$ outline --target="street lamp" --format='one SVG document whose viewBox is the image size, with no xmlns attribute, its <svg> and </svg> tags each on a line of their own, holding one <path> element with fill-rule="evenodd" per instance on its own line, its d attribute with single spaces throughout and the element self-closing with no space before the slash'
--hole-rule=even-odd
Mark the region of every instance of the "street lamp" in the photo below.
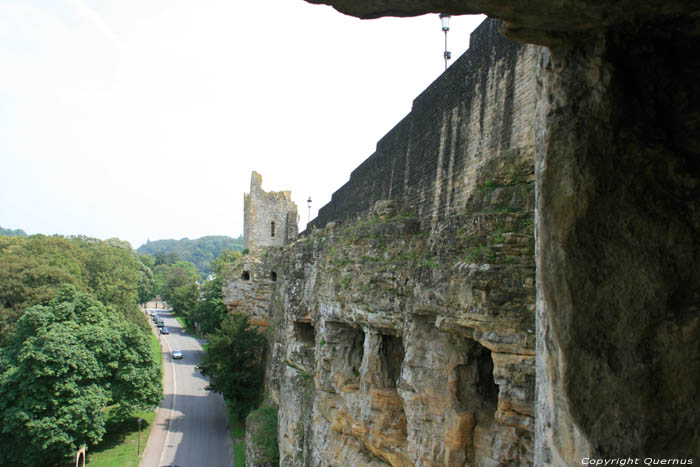
<svg viewBox="0 0 700 467">
<path fill-rule="evenodd" d="M 140 457 L 140 436 L 141 428 L 142 418 L 138 418 L 137 420 L 138 426 L 138 432 L 137 457 Z"/>
<path fill-rule="evenodd" d="M 441 21 L 442 27 L 442 31 L 444 32 L 445 42 L 445 47 L 443 56 L 445 61 L 445 71 L 447 68 L 448 62 L 451 58 L 451 52 L 447 50 L 447 33 L 449 30 L 449 23 L 451 16 L 447 14 L 441 13 L 439 16 Z"/>
<path fill-rule="evenodd" d="M 310 222 L 310 215 L 312 200 L 310 196 L 309 197 L 307 201 L 308 209 L 308 218 L 307 223 Z"/>
</svg>

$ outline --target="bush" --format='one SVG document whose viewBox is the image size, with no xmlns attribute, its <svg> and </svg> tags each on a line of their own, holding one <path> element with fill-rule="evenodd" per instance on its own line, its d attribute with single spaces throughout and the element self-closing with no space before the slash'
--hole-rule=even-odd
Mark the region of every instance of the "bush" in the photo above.
<svg viewBox="0 0 700 467">
<path fill-rule="evenodd" d="M 260 450 L 265 456 L 267 461 L 274 465 L 279 465 L 279 452 L 277 434 L 277 425 L 278 421 L 277 408 L 270 406 L 263 406 L 250 413 L 250 417 L 257 428 L 254 433 L 254 441 L 258 446 Z"/>
</svg>

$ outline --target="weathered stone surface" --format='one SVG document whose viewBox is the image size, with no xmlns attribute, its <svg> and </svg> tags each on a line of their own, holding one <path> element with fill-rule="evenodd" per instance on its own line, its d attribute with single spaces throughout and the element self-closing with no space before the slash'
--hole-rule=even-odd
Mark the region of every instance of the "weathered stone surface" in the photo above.
<svg viewBox="0 0 700 467">
<path fill-rule="evenodd" d="M 226 273 L 229 280 L 224 283 L 222 291 L 224 302 L 229 312 L 237 312 L 247 314 L 252 325 L 266 328 L 269 323 L 269 309 L 272 287 L 277 279 L 277 273 L 274 266 L 273 256 L 279 248 L 296 239 L 298 233 L 297 218 L 297 207 L 291 200 L 291 191 L 267 192 L 262 189 L 262 176 L 256 172 L 252 172 L 250 192 L 244 195 L 244 214 L 245 246 L 248 251 L 236 264 L 231 266 Z"/>
<path fill-rule="evenodd" d="M 363 464 L 372 456 L 392 465 L 462 465 L 466 462 L 496 466 L 509 461 L 521 466 L 532 464 L 534 419 L 534 339 L 534 284 L 531 279 L 533 271 L 532 249 L 522 248 L 517 259 L 507 260 L 500 243 L 492 243 L 493 253 L 484 252 L 474 265 L 471 275 L 459 271 L 468 268 L 452 253 L 478 245 L 471 235 L 474 219 L 482 215 L 478 211 L 446 224 L 440 233 L 425 234 L 415 229 L 397 236 L 412 219 L 401 218 L 383 219 L 378 217 L 311 236 L 284 253 L 293 271 L 294 249 L 311 250 L 315 280 L 304 284 L 314 288 L 305 307 L 314 323 L 316 367 L 306 366 L 301 351 L 289 357 L 291 366 L 316 374 L 312 457 L 322 465 L 334 464 L 338 459 Z M 532 248 L 532 230 L 526 210 L 517 221 L 510 221 L 511 213 L 494 213 L 486 224 L 500 223 L 505 231 L 520 228 L 511 238 L 528 237 Z M 480 309 L 478 322 L 459 319 L 462 314 L 468 315 L 469 306 Z M 461 290 L 472 290 L 476 285 L 482 292 L 475 300 L 462 296 Z M 280 412 L 298 410 L 294 404 L 280 405 Z M 288 348 L 299 348 L 300 341 L 287 343 Z M 300 319 L 286 310 L 287 320 Z M 319 439 L 315 433 L 336 433 Z M 292 283 L 281 284 L 294 290 L 299 289 Z M 280 382 L 283 393 L 287 385 L 283 377 Z M 350 436 L 360 444 L 346 444 Z M 494 452 L 494 444 L 505 448 Z M 473 205 L 488 208 L 475 200 Z"/>
<path fill-rule="evenodd" d="M 280 247 L 295 239 L 298 233 L 298 219 L 297 206 L 291 199 L 291 191 L 275 192 L 267 192 L 262 189 L 262 176 L 254 171 L 251 176 L 250 192 L 244 195 L 244 242 L 245 248 L 254 253 L 257 249 L 274 246 Z"/>
<path fill-rule="evenodd" d="M 699 365 L 700 261 L 698 203 L 700 196 L 700 58 L 697 45 L 700 38 L 700 4 L 693 0 L 662 2 L 640 1 L 593 2 L 538 0 L 530 2 L 491 0 L 400 0 L 370 1 L 323 0 L 342 11 L 362 17 L 421 14 L 427 12 L 468 13 L 479 11 L 506 20 L 505 31 L 511 38 L 549 45 L 550 51 L 540 50 L 538 77 L 540 88 L 536 120 L 538 204 L 537 210 L 538 314 L 537 369 L 538 387 L 536 464 L 541 465 L 575 465 L 584 457 L 682 457 L 700 459 Z"/>
<path fill-rule="evenodd" d="M 263 420 L 251 414 L 246 419 L 246 434 L 245 441 L 246 449 L 245 454 L 246 460 L 246 464 L 250 466 L 263 467 L 274 467 L 275 465 L 266 455 L 264 447 L 260 442 L 261 437 L 265 436 L 267 433 L 263 434 L 265 428 L 263 425 Z"/>
<path fill-rule="evenodd" d="M 391 200 L 387 206 L 379 206 L 380 210 L 390 209 L 414 213 L 421 224 L 433 228 L 444 220 L 463 211 L 472 194 L 480 189 L 483 194 L 478 201 L 498 198 L 502 202 L 498 209 L 519 208 L 511 203 L 515 191 L 510 189 L 514 181 L 534 180 L 533 168 L 513 162 L 533 159 L 535 122 L 530 116 L 535 112 L 536 98 L 535 72 L 538 47 L 520 45 L 498 35 L 498 21 L 485 21 L 471 36 L 470 49 L 452 64 L 447 71 L 414 100 L 411 112 L 379 141 L 375 152 L 351 173 L 350 180 L 333 194 L 331 202 L 321 208 L 318 217 L 309 224 L 321 229 L 329 222 L 352 221 L 371 212 L 377 201 Z M 498 164 L 502 166 L 480 171 L 481 165 Z M 499 179 L 488 178 L 497 171 L 502 174 Z M 478 172 L 484 173 L 483 178 L 476 176 Z"/>
<path fill-rule="evenodd" d="M 661 17 L 671 18 L 698 11 L 698 3 L 694 0 L 669 0 L 662 2 L 647 0 L 619 0 L 614 2 L 569 0 L 533 0 L 526 2 L 518 0 L 325 0 L 305 0 L 310 3 L 331 5 L 339 11 L 360 18 L 369 19 L 387 16 L 416 16 L 428 13 L 446 13 L 456 15 L 484 13 L 491 17 L 505 20 L 504 26 L 508 36 L 535 43 L 546 44 L 558 41 L 558 35 L 564 32 L 575 32 L 634 23 L 657 20 Z"/>
<path fill-rule="evenodd" d="M 659 2 L 492 1 L 383 0 L 378 2 L 327 0 L 339 9 L 363 17 L 422 14 L 428 12 L 464 13 L 482 11 L 505 20 L 508 37 L 549 45 L 550 49 L 531 48 L 530 67 L 522 76 L 531 78 L 535 104 L 519 116 L 531 123 L 526 132 L 508 140 L 515 155 L 531 150 L 537 173 L 537 280 L 522 278 L 523 291 L 537 289 L 537 396 L 534 456 L 535 465 L 577 466 L 583 457 L 682 457 L 700 460 L 698 393 L 700 386 L 700 226 L 698 201 L 700 197 L 700 105 L 699 6 L 695 0 Z M 411 141 L 415 120 L 408 119 L 386 136 L 373 157 L 355 171 L 348 185 L 339 190 L 319 224 L 344 219 L 298 252 L 288 269 L 293 292 L 273 297 L 273 310 L 284 302 L 284 320 L 310 319 L 316 328 L 315 347 L 323 335 L 336 338 L 336 351 L 314 368 L 313 441 L 304 440 L 302 456 L 317 465 L 381 464 L 405 455 L 413 463 L 504 465 L 533 462 L 531 385 L 534 338 L 532 326 L 518 321 L 517 302 L 488 282 L 509 273 L 490 260 L 457 260 L 449 276 L 412 264 L 408 271 L 378 268 L 370 258 L 385 258 L 382 252 L 367 254 L 353 248 L 376 248 L 376 237 L 342 250 L 350 259 L 328 280 L 321 259 L 326 245 L 341 239 L 346 220 L 369 211 L 374 201 L 391 197 L 418 214 L 418 222 L 381 226 L 379 238 L 393 231 L 397 250 L 405 254 L 428 250 L 434 257 L 425 263 L 447 264 L 457 256 L 455 250 L 440 252 L 436 245 L 450 245 L 440 235 L 463 205 L 471 214 L 497 200 L 519 199 L 512 188 L 475 190 L 488 184 L 465 172 L 450 185 L 443 176 L 406 178 L 402 163 L 383 165 L 376 162 L 392 159 L 396 142 Z M 450 156 L 452 136 L 472 107 L 439 83 L 414 102 L 414 111 L 436 125 L 419 138 L 434 150 L 402 159 L 421 164 L 427 174 L 461 171 Z M 404 358 L 396 387 L 406 420 L 406 445 L 382 443 L 372 435 L 384 422 L 370 408 L 382 404 L 375 389 L 382 373 L 368 368 L 364 354 L 358 359 L 358 348 L 377 349 L 375 334 L 403 339 Z M 499 226 L 487 215 L 454 224 L 491 247 L 484 254 L 512 256 L 529 246 L 519 232 L 494 238 Z M 479 380 L 486 350 L 490 353 L 498 395 L 495 409 L 489 389 L 471 390 Z M 427 103 L 439 101 L 442 106 L 460 102 L 455 113 L 421 113 Z M 471 117 L 487 130 L 504 119 L 504 107 L 485 107 L 496 110 L 488 123 Z M 472 170 L 492 176 L 477 160 L 470 159 Z M 280 371 L 269 380 L 291 388 Z M 473 358 L 454 351 L 456 347 L 475 349 Z M 412 336 L 431 340 L 429 348 L 420 347 Z M 428 381 L 443 377 L 442 388 Z M 518 222 L 516 215 L 497 222 Z M 367 174 L 379 173 L 379 184 Z M 453 374 L 445 362 L 456 363 Z M 469 142 L 486 141 L 481 135 Z"/>
<path fill-rule="evenodd" d="M 269 308 L 271 351 L 284 362 L 270 371 L 266 380 L 271 400 L 278 400 L 281 465 L 447 465 L 532 465 L 534 418 L 534 264 L 532 212 L 535 204 L 530 180 L 517 178 L 510 187 L 489 187 L 474 192 L 467 202 L 468 213 L 452 217 L 433 231 L 420 230 L 418 220 L 402 213 L 348 223 L 317 232 L 282 250 L 269 250 L 268 257 L 278 273 Z M 479 178 L 504 180 L 513 166 L 496 161 L 483 166 Z M 514 190 L 522 212 L 500 212 L 493 208 L 503 201 L 497 190 Z M 374 212 L 383 212 L 388 203 L 380 202 Z"/>
<path fill-rule="evenodd" d="M 700 104 L 700 57 L 696 45 L 698 36 L 687 37 L 687 21 L 630 27 L 592 35 L 571 48 L 553 51 L 548 61 L 549 134 L 539 167 L 539 262 L 541 295 L 539 322 L 538 377 L 540 381 L 540 400 L 537 414 L 543 461 L 558 465 L 583 456 L 679 457 L 700 455 L 698 388 L 700 381 L 700 252 L 700 183 L 697 109 Z M 684 96 L 681 104 L 674 95 Z"/>
<path fill-rule="evenodd" d="M 533 212 L 534 208 L 534 124 L 522 115 L 535 110 L 534 68 L 537 48 L 517 46 L 498 36 L 495 22 L 486 22 L 474 36 L 474 49 L 414 102 L 414 111 L 378 147 L 378 152 L 359 168 L 316 222 L 321 228 L 282 249 L 272 248 L 248 256 L 238 269 L 249 268 L 249 280 L 242 279 L 244 271 L 232 271 L 224 289 L 227 307 L 250 314 L 258 322 L 266 322 L 269 341 L 265 383 L 268 400 L 279 405 L 279 432 L 281 465 L 533 465 L 535 312 Z M 460 101 L 435 99 L 444 89 Z M 276 283 L 265 279 L 272 269 L 278 274 Z"/>
</svg>

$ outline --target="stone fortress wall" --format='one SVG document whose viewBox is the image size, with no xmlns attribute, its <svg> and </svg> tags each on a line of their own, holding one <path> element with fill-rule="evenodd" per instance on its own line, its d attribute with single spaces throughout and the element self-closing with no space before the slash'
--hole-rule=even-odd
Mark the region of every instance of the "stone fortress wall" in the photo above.
<svg viewBox="0 0 700 467">
<path fill-rule="evenodd" d="M 320 229 L 329 222 L 351 218 L 368 213 L 376 201 L 390 199 L 398 201 L 402 209 L 415 213 L 421 220 L 432 225 L 465 208 L 468 197 L 481 181 L 476 175 L 483 165 L 500 156 L 531 157 L 534 150 L 535 78 L 536 52 L 539 47 L 509 41 L 498 33 L 499 21 L 486 19 L 471 35 L 470 48 L 422 93 L 414 100 L 411 112 L 379 141 L 375 152 L 351 173 L 350 180 L 333 194 L 331 202 L 320 209 L 318 217 L 309 224 Z"/>
<path fill-rule="evenodd" d="M 262 176 L 254 171 L 251 176 L 250 192 L 244 195 L 244 245 L 249 251 L 238 264 L 236 269 L 228 272 L 228 278 L 223 285 L 224 301 L 228 310 L 247 314 L 252 324 L 264 328 L 269 324 L 269 308 L 271 293 L 277 274 L 270 262 L 272 257 L 268 252 L 277 250 L 295 240 L 298 234 L 298 216 L 296 203 L 291 202 L 291 191 L 269 192 L 262 189 Z"/>
<path fill-rule="evenodd" d="M 270 321 L 266 387 L 268 402 L 278 406 L 281 465 L 579 465 L 583 459 L 653 458 L 657 465 L 700 460 L 697 399 L 700 386 L 700 270 L 699 139 L 700 68 L 698 2 L 691 0 L 668 2 L 600 2 L 593 5 L 571 0 L 457 0 L 311 0 L 363 18 L 442 11 L 460 15 L 478 11 L 507 20 L 502 29 L 512 38 L 550 47 L 504 46 L 517 54 L 497 53 L 496 23 L 488 22 L 474 34 L 469 57 L 458 61 L 415 102 L 413 112 L 379 143 L 376 154 L 356 170 L 315 222 L 319 229 L 266 257 L 278 274 L 265 312 Z M 536 358 L 532 336 L 534 288 L 536 292 Z M 537 368 L 537 402 L 533 402 L 534 360 Z M 532 219 L 538 235 L 533 249 Z"/>
<path fill-rule="evenodd" d="M 533 465 L 535 352 L 534 221 L 534 109 L 537 96 L 534 70 L 537 47 L 512 43 L 498 35 L 498 22 L 487 19 L 472 35 L 471 48 L 414 101 L 412 112 L 378 143 L 377 152 L 353 172 L 349 182 L 337 191 L 303 238 L 280 248 L 260 248 L 257 242 L 224 283 L 224 300 L 229 310 L 247 313 L 253 323 L 267 327 L 266 401 L 278 407 L 280 465 L 485 465 Z M 269 235 L 269 218 L 252 214 L 253 203 L 246 202 L 246 238 Z M 248 201 L 259 188 L 259 175 L 254 174 Z M 257 428 L 248 423 L 248 435 Z"/>
<path fill-rule="evenodd" d="M 251 250 L 263 247 L 280 247 L 295 239 L 298 234 L 298 212 L 296 204 L 291 201 L 291 191 L 271 192 L 265 192 L 262 188 L 262 176 L 254 171 L 251 177 L 250 193 L 244 195 L 244 248 Z"/>
<path fill-rule="evenodd" d="M 585 459 L 614 462 L 631 457 L 637 463 L 688 465 L 700 461 L 698 394 L 700 386 L 700 195 L 700 120 L 697 115 L 700 104 L 700 6 L 696 0 L 597 2 L 568 0 L 402 0 L 306 0 L 312 3 L 323 3 L 356 17 L 411 16 L 429 13 L 471 14 L 478 11 L 503 20 L 502 33 L 515 40 L 540 45 L 534 71 L 537 97 L 535 113 L 524 115 L 535 124 L 537 324 L 537 390 L 535 464 L 545 466 L 579 465 Z"/>
</svg>

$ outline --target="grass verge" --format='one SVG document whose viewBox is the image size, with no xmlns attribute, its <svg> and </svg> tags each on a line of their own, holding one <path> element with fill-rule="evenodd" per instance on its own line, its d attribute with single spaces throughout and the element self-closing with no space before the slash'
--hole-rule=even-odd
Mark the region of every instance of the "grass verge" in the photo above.
<svg viewBox="0 0 700 467">
<path fill-rule="evenodd" d="M 198 334 L 197 333 L 193 327 L 187 326 L 187 324 L 185 320 L 182 316 L 175 316 L 176 319 L 183 329 L 190 335 L 196 338 L 200 339 L 203 337 Z"/>
<path fill-rule="evenodd" d="M 245 420 L 241 421 L 231 409 L 229 405 L 229 414 L 231 433 L 234 449 L 234 463 L 235 467 L 241 467 L 246 465 L 245 460 Z"/>
<path fill-rule="evenodd" d="M 86 464 L 92 467 L 137 467 L 141 459 L 136 453 L 139 448 L 142 455 L 149 436 L 155 416 L 155 411 L 140 411 L 121 421 L 114 419 L 111 408 L 107 411 L 106 433 L 101 443 L 88 450 L 87 460 Z M 151 333 L 151 348 L 154 359 L 157 363 L 162 375 L 162 362 L 160 345 L 157 337 Z M 142 419 L 139 445 L 138 418 Z"/>
<path fill-rule="evenodd" d="M 149 412 L 137 412 L 125 420 L 117 421 L 108 414 L 106 425 L 107 432 L 99 445 L 88 450 L 87 465 L 94 467 L 137 467 L 141 459 L 136 453 L 139 447 L 138 418 L 142 418 L 140 438 L 140 453 L 142 454 L 149 436 L 155 415 L 155 411 Z"/>
</svg>

